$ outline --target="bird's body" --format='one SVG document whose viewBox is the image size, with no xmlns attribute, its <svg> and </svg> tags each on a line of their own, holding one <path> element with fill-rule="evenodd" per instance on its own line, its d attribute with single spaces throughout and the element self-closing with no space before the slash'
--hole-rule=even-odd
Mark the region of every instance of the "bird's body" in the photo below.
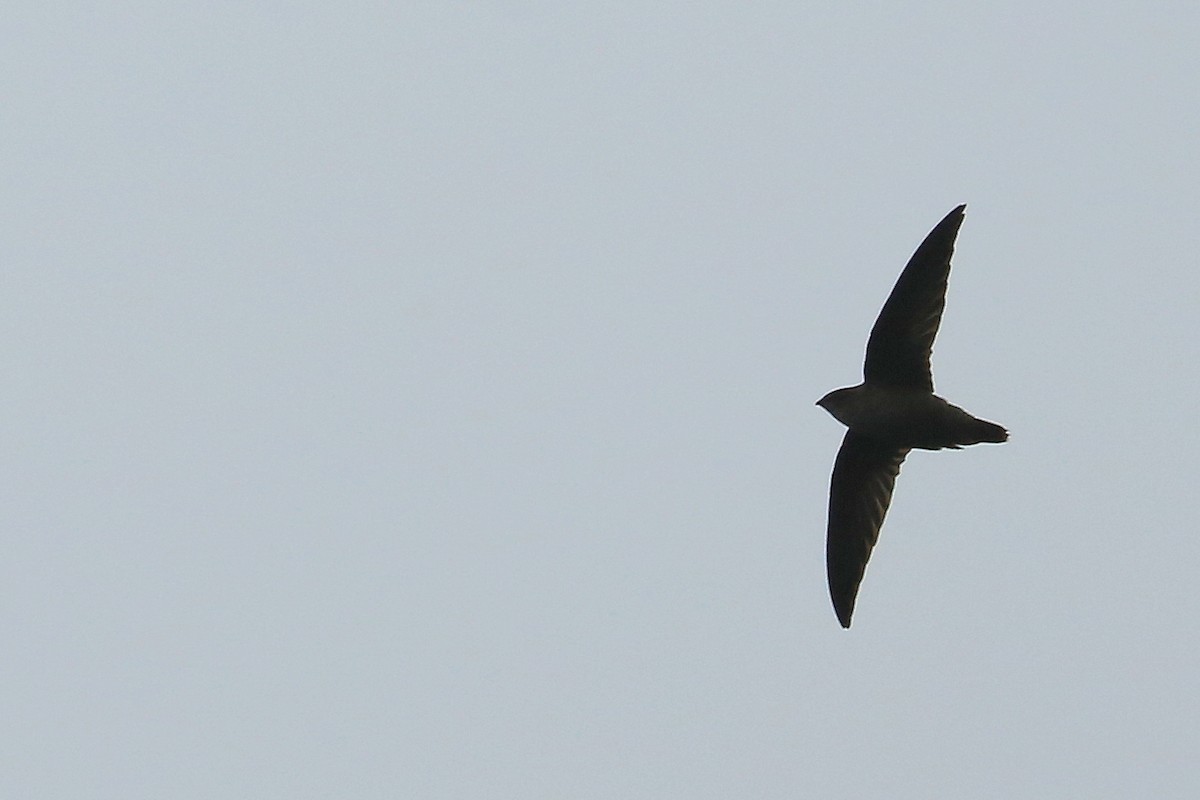
<svg viewBox="0 0 1200 800">
<path fill-rule="evenodd" d="M 862 384 L 830 392 L 817 403 L 848 427 L 832 473 L 827 538 L 827 567 L 831 597 L 840 623 L 849 628 L 858 590 L 890 501 L 901 463 L 911 449 L 939 450 L 986 442 L 999 443 L 1007 440 L 1007 431 L 999 425 L 975 417 L 934 394 L 929 358 L 941 317 L 954 242 L 966 207 L 958 206 L 926 237 L 903 271 L 876 322 L 868 342 Z"/>
<path fill-rule="evenodd" d="M 918 390 L 863 383 L 858 386 L 834 390 L 817 403 L 851 430 L 862 435 L 909 449 L 939 450 L 945 448 L 958 449 L 963 446 L 984 442 L 1003 442 L 1007 438 L 1004 429 L 992 423 L 977 419 L 962 409 L 931 393 Z"/>
</svg>

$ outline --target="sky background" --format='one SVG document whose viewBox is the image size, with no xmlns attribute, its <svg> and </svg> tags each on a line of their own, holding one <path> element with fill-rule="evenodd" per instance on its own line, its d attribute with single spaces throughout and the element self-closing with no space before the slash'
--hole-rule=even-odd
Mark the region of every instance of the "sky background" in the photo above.
<svg viewBox="0 0 1200 800">
<path fill-rule="evenodd" d="M 1105 798 L 1197 796 L 1200 743 L 1200 539 L 1194 523 L 1200 399 L 1199 5 L 836 2 L 567 4 L 532 2 L 14 3 L 0 31 L 0 327 L 0 542 L 0 796 L 15 798 Z M 930 228 L 958 203 L 968 203 L 933 365 L 938 393 L 1011 431 L 1010 443 L 908 458 L 848 632 L 839 628 L 827 596 L 823 555 L 828 476 L 844 429 L 813 403 L 830 389 L 858 382 L 868 329 L 908 257 Z"/>
</svg>

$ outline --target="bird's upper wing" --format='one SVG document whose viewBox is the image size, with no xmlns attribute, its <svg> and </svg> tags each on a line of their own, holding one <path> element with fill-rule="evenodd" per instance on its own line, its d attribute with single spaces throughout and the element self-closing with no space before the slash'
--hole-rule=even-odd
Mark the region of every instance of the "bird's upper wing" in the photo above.
<svg viewBox="0 0 1200 800">
<path fill-rule="evenodd" d="M 878 316 L 868 341 L 864 366 L 864 378 L 868 382 L 933 392 L 930 362 L 930 355 L 943 310 L 951 257 L 957 233 L 963 220 L 965 205 L 960 205 L 949 213 L 927 236 L 910 259 Z"/>
<path fill-rule="evenodd" d="M 827 568 L 830 593 L 837 617 L 844 628 L 850 627 L 857 592 L 893 493 L 894 483 L 902 462 L 909 451 L 848 431 L 836 458 L 831 480 L 827 538 Z"/>
</svg>

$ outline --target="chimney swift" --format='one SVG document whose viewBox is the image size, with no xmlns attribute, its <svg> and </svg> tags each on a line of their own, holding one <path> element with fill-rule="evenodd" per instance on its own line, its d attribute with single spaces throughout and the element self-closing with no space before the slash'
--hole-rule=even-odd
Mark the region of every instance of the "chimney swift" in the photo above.
<svg viewBox="0 0 1200 800">
<path fill-rule="evenodd" d="M 867 343 L 862 384 L 832 391 L 816 402 L 848 428 L 836 458 L 831 478 L 826 551 L 829 590 L 837 617 L 842 626 L 849 629 L 858 589 L 889 505 L 900 466 L 911 449 L 939 450 L 986 442 L 1005 443 L 1009 435 L 1004 427 L 975 417 L 934 394 L 930 362 L 931 348 L 940 324 L 954 243 L 963 219 L 965 204 L 951 211 L 925 238 L 902 272 L 875 323 Z"/>
</svg>

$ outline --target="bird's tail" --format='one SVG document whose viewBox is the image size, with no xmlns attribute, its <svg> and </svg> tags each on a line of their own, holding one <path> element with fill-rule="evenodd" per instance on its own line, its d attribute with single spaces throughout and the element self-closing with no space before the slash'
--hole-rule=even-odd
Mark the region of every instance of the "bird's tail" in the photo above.
<svg viewBox="0 0 1200 800">
<path fill-rule="evenodd" d="M 980 443 L 1002 443 L 1008 440 L 1008 431 L 1000 425 L 977 418 L 972 418 L 970 423 L 962 432 L 963 438 L 958 441 L 958 445 L 970 445 Z"/>
</svg>

